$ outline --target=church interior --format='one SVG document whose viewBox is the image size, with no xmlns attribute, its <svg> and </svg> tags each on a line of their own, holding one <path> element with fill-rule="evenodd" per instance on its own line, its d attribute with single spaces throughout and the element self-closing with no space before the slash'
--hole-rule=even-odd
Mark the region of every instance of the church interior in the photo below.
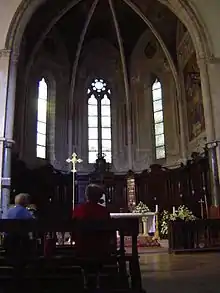
<svg viewBox="0 0 220 293">
<path fill-rule="evenodd" d="M 197 287 L 206 292 L 217 292 L 215 287 L 216 281 L 213 276 L 212 289 L 200 282 L 199 276 L 207 276 L 215 255 L 208 252 L 220 250 L 219 220 L 220 216 L 220 159 L 219 88 L 220 61 L 219 31 L 213 23 L 219 18 L 220 4 L 215 0 L 211 0 L 208 9 L 202 0 L 35 0 L 4 0 L 0 5 L 0 100 L 2 106 L 0 110 L 0 172 L 1 180 L 0 199 L 1 219 L 5 219 L 9 208 L 14 206 L 15 196 L 21 193 L 30 194 L 31 203 L 41 220 L 59 223 L 71 221 L 73 209 L 86 201 L 85 192 L 89 183 L 98 184 L 105 189 L 100 205 L 107 208 L 114 221 L 122 221 L 124 227 L 132 223 L 129 231 L 121 231 L 116 240 L 121 252 L 126 248 L 137 261 L 139 255 L 140 268 L 135 263 L 134 284 L 131 276 L 132 289 L 139 290 L 141 286 L 139 280 L 141 271 L 145 292 L 162 292 L 164 281 L 169 283 L 172 275 L 169 292 L 176 292 L 179 283 L 183 282 L 179 273 L 190 279 L 191 270 L 200 267 L 197 278 L 189 280 L 188 287 L 183 287 L 181 292 L 197 292 Z M 56 235 L 58 246 L 72 246 L 72 236 L 67 240 L 64 232 Z M 206 252 L 200 259 L 195 255 L 186 255 L 195 252 Z M 3 232 L 4 220 L 0 220 L 0 231 Z M 215 273 L 220 270 L 216 263 Z M 0 276 L 2 265 L 0 256 Z"/>
<path fill-rule="evenodd" d="M 189 167 L 184 167 L 193 155 L 203 156 L 206 142 L 205 123 L 199 69 L 197 63 L 195 50 L 189 32 L 179 19 L 166 7 L 157 1 L 149 1 L 142 3 L 119 1 L 113 3 L 106 1 L 81 1 L 70 4 L 58 1 L 52 5 L 48 0 L 32 17 L 23 34 L 17 69 L 14 127 L 14 136 L 15 143 L 12 149 L 12 192 L 16 194 L 23 191 L 29 192 L 38 201 L 42 197 L 53 205 L 59 206 L 65 201 L 72 200 L 72 185 L 70 173 L 71 167 L 65 160 L 75 151 L 82 160 L 81 164 L 77 164 L 75 202 L 83 202 L 85 186 L 92 180 L 102 180 L 107 187 L 107 199 L 112 211 L 118 211 L 130 204 L 125 190 L 129 171 L 133 172 L 135 178 L 137 202 L 142 201 L 152 208 L 157 204 L 163 209 L 182 204 L 189 201 L 191 190 L 185 190 L 181 179 L 182 173 L 187 173 L 187 180 L 198 181 L 197 175 L 192 175 L 193 171 L 186 171 Z M 201 188 L 206 188 L 205 192 L 208 198 L 208 183 L 202 179 L 195 185 L 194 213 L 200 211 Z M 97 158 L 104 156 L 106 165 L 99 175 L 94 165 Z M 206 163 L 202 164 L 202 172 L 206 173 Z M 32 181 L 25 178 L 33 172 Z M 52 176 L 51 180 L 44 180 L 45 176 Z M 154 186 L 159 179 L 161 186 Z M 179 174 L 169 176 L 170 172 Z M 129 23 L 133 24 L 128 30 Z"/>
</svg>

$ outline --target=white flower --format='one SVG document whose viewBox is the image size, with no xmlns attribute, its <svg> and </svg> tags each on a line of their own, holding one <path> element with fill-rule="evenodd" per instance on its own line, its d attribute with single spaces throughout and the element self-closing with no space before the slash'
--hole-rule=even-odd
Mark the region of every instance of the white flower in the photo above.
<svg viewBox="0 0 220 293">
<path fill-rule="evenodd" d="M 168 211 L 164 210 L 162 214 L 161 227 L 161 232 L 163 235 L 167 235 L 168 233 L 168 225 L 169 221 L 174 221 L 180 219 L 186 221 L 192 221 L 196 219 L 196 218 L 188 208 L 183 205 L 181 206 L 179 206 L 179 207 L 175 212 L 170 214 Z"/>
<path fill-rule="evenodd" d="M 138 205 L 134 208 L 133 213 L 137 213 L 144 214 L 150 212 L 150 210 L 144 203 L 140 201 Z"/>
</svg>

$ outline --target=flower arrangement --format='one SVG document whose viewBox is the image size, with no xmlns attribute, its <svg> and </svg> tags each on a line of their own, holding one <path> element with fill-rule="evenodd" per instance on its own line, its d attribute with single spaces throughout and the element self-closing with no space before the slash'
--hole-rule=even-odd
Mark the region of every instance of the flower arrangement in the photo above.
<svg viewBox="0 0 220 293">
<path fill-rule="evenodd" d="M 193 214 L 186 206 L 182 205 L 173 213 L 169 213 L 168 211 L 164 210 L 162 214 L 161 225 L 161 229 L 160 231 L 163 236 L 169 235 L 168 234 L 168 225 L 169 221 L 174 221 L 179 219 L 185 221 L 194 221 L 196 218 Z"/>
<path fill-rule="evenodd" d="M 145 205 L 141 200 L 135 208 L 134 207 L 133 213 L 145 214 L 151 211 L 150 210 L 147 206 L 148 205 Z M 147 219 L 147 217 L 142 217 L 142 221 L 146 221 Z"/>
<path fill-rule="evenodd" d="M 146 206 L 148 205 L 145 205 L 141 200 L 135 208 L 134 207 L 133 213 L 137 213 L 144 214 L 150 212 L 150 209 Z"/>
</svg>

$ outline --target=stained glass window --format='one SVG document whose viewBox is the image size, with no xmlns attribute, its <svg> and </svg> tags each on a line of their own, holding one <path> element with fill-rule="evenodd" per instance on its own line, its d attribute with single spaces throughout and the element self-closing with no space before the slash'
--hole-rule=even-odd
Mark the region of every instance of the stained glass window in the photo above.
<svg viewBox="0 0 220 293">
<path fill-rule="evenodd" d="M 41 78 L 43 79 L 39 82 L 38 89 L 38 99 L 37 118 L 37 134 L 36 153 L 37 157 L 40 158 L 45 159 L 46 157 L 46 144 L 47 124 L 47 109 L 48 89 L 47 84 L 44 78 Z"/>
<path fill-rule="evenodd" d="M 166 157 L 165 146 L 164 124 L 163 101 L 162 87 L 160 81 L 156 80 L 153 84 L 152 87 L 153 107 L 154 127 L 155 147 L 156 159 L 162 159 Z"/>
<path fill-rule="evenodd" d="M 89 95 L 88 102 L 88 163 L 94 163 L 97 158 L 98 154 L 104 154 L 107 162 L 111 163 L 112 159 L 112 151 L 111 118 L 111 104 L 110 99 L 111 91 L 108 87 L 106 82 L 102 79 L 95 79 L 91 84 L 87 91 L 88 97 Z"/>
</svg>

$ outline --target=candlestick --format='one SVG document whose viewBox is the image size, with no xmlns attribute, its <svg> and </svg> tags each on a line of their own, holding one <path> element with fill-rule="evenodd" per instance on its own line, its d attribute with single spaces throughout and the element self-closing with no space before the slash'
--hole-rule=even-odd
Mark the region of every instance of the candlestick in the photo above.
<svg viewBox="0 0 220 293">
<path fill-rule="evenodd" d="M 173 206 L 173 214 L 175 214 L 175 206 Z"/>
</svg>

